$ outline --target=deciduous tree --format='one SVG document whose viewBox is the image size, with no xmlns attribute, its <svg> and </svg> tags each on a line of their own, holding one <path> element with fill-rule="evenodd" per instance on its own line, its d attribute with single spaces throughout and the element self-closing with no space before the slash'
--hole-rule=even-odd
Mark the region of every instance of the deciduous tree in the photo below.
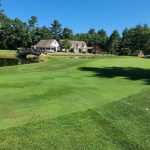
<svg viewBox="0 0 150 150">
<path fill-rule="evenodd" d="M 61 43 L 61 48 L 66 50 L 70 50 L 71 45 L 69 41 L 70 40 L 63 40 Z"/>
</svg>

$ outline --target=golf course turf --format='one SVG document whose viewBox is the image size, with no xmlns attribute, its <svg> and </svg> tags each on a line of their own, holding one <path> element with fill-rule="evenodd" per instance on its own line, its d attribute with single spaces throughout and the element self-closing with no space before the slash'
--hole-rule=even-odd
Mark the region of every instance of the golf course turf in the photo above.
<svg viewBox="0 0 150 150">
<path fill-rule="evenodd" d="M 49 149 L 68 150 L 72 149 L 99 150 L 150 150 L 150 59 L 131 57 L 101 57 L 93 59 L 81 58 L 83 59 L 53 57 L 49 57 L 42 62 L 35 64 L 20 65 L 0 68 L 0 150 L 33 150 L 38 149 L 42 150 Z"/>
</svg>

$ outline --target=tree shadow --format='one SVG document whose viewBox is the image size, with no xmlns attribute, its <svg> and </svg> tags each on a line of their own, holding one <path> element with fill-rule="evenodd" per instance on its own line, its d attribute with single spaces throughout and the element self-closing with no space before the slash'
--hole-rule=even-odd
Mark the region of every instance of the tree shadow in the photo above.
<svg viewBox="0 0 150 150">
<path fill-rule="evenodd" d="M 150 59 L 150 56 L 146 56 L 148 57 L 141 57 L 145 59 Z"/>
<path fill-rule="evenodd" d="M 149 86 L 150 82 L 150 69 L 135 68 L 131 67 L 107 67 L 103 68 L 91 67 L 81 67 L 83 68 L 78 68 L 82 71 L 87 71 L 94 72 L 95 74 L 94 76 L 107 78 L 122 77 L 123 77 L 130 80 L 144 80 Z"/>
</svg>

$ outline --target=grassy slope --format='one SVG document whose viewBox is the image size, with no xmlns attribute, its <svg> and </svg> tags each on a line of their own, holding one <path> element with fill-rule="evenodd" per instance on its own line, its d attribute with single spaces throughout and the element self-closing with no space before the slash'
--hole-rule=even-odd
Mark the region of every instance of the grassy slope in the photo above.
<svg viewBox="0 0 150 150">
<path fill-rule="evenodd" d="M 99 107 L 95 109 L 91 109 L 84 112 L 80 112 L 68 115 L 55 119 L 49 120 L 45 120 L 24 125 L 24 126 L 2 131 L 0 135 L 0 147 L 8 149 L 20 149 L 24 150 L 29 149 L 38 149 L 42 150 L 49 149 L 57 149 L 61 150 L 76 149 L 84 149 L 89 150 L 93 149 L 110 150 L 146 150 L 150 149 L 150 130 L 149 126 L 150 108 L 149 104 L 150 102 L 150 91 L 148 90 L 141 93 L 124 99 L 116 102 L 113 102 L 102 107 Z M 145 110 L 149 107 L 149 111 Z"/>
<path fill-rule="evenodd" d="M 143 138 L 149 138 L 141 133 L 139 132 L 148 132 L 144 125 L 142 130 L 140 130 L 141 123 L 135 125 L 140 114 L 133 113 L 132 118 L 126 116 L 126 111 L 129 106 L 121 109 L 125 115 L 120 112 L 115 116 L 116 110 L 120 107 L 119 102 L 114 103 L 113 102 L 140 92 L 149 87 L 146 81 L 142 80 L 130 80 L 123 77 L 106 78 L 98 76 L 95 76 L 95 72 L 89 71 L 82 71 L 78 68 L 85 67 L 100 67 L 98 68 L 107 67 L 136 67 L 145 69 L 145 70 L 150 68 L 149 59 L 131 58 L 88 59 L 69 59 L 51 58 L 45 63 L 0 68 L 0 81 L 1 79 L 0 88 L 0 129 L 2 133 L 0 136 L 0 147 L 2 148 L 7 147 L 7 149 L 18 149 L 24 145 L 24 149 L 29 149 L 29 147 L 33 149 L 39 149 L 51 147 L 60 149 L 60 145 L 63 149 L 74 148 L 84 148 L 88 149 L 101 147 L 105 149 L 125 149 L 126 146 L 130 146 L 135 149 L 136 144 L 138 148 L 145 149 L 150 143 L 138 143 Z M 148 94 L 142 94 L 142 100 L 147 99 L 146 105 L 149 99 Z M 118 119 L 114 123 L 110 115 L 114 113 L 114 117 L 118 115 Z M 123 134 L 129 134 L 131 130 L 132 123 L 135 127 L 131 133 L 131 137 Z M 132 113 L 134 106 L 127 110 L 130 117 L 130 111 Z M 110 106 L 114 106 L 114 110 L 109 107 L 105 110 L 106 105 Z M 136 142 L 136 135 L 143 135 L 142 138 L 138 137 Z M 143 112 L 143 118 L 148 116 L 150 113 L 144 114 Z M 139 72 L 134 72 L 135 77 Z M 135 102 L 135 107 L 140 104 Z M 18 127 L 23 124 L 27 124 L 22 127 Z M 115 133 L 110 134 L 109 130 Z M 142 109 L 139 106 L 137 110 Z M 17 126 L 15 128 L 9 129 L 9 128 Z M 129 132 L 127 127 L 131 128 Z M 120 102 L 124 104 L 124 100 Z M 95 107 L 99 107 L 99 109 L 95 109 Z M 119 117 L 123 117 L 121 121 Z M 17 140 L 13 140 L 15 136 Z M 76 114 L 69 115 L 69 114 L 74 113 Z M 52 119 L 58 117 L 58 119 Z M 135 136 L 133 140 L 131 139 Z M 127 141 L 128 143 L 124 145 Z"/>
<path fill-rule="evenodd" d="M 12 58 L 16 56 L 16 50 L 0 50 L 0 57 L 5 58 Z"/>
<path fill-rule="evenodd" d="M 16 53 L 16 50 L 0 50 L 0 53 Z"/>
</svg>

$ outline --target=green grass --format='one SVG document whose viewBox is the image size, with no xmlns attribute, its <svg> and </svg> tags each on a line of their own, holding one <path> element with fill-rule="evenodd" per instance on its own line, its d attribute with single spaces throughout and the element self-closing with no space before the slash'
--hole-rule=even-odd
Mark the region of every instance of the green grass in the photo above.
<svg viewBox="0 0 150 150">
<path fill-rule="evenodd" d="M 146 150 L 150 149 L 150 132 L 149 127 L 150 123 L 150 86 L 149 88 L 150 80 L 150 60 L 148 59 L 132 57 L 116 58 L 78 59 L 73 59 L 55 58 L 51 57 L 46 62 L 42 62 L 38 64 L 31 64 L 19 66 L 4 67 L 0 69 L 0 134 L 0 149 L 82 149 L 133 150 Z"/>
<path fill-rule="evenodd" d="M 16 53 L 16 50 L 0 50 L 0 53 Z"/>
<path fill-rule="evenodd" d="M 0 50 L 0 58 L 12 58 L 16 57 L 16 50 Z"/>
</svg>

